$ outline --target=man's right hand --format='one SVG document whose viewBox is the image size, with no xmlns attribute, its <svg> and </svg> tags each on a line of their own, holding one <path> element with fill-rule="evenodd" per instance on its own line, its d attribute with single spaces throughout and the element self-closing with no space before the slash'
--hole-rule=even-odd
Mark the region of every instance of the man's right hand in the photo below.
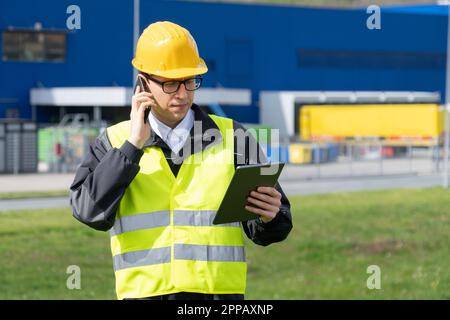
<svg viewBox="0 0 450 320">
<path fill-rule="evenodd" d="M 154 107 L 156 103 L 153 96 L 151 92 L 141 92 L 140 86 L 137 86 L 136 90 L 132 98 L 132 106 L 130 114 L 131 124 L 131 129 L 130 136 L 128 141 L 141 150 L 145 142 L 150 138 L 151 128 L 149 122 L 144 123 L 144 114 L 146 109 L 149 108 Z"/>
</svg>

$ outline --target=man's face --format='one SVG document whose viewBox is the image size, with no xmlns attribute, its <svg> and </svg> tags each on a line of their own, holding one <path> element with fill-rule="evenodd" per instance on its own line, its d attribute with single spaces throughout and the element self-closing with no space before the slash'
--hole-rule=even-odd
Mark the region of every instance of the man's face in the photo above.
<svg viewBox="0 0 450 320">
<path fill-rule="evenodd" d="M 187 91 L 184 85 L 182 83 L 177 91 L 169 94 L 164 92 L 161 85 L 151 80 L 146 78 L 147 83 L 158 105 L 158 106 L 152 108 L 152 113 L 162 122 L 171 127 L 175 127 L 186 115 L 192 105 L 194 97 L 194 91 Z M 165 78 L 160 76 L 152 75 L 151 77 L 161 82 L 172 81 L 180 81 L 194 77 L 189 77 L 173 79 Z"/>
</svg>

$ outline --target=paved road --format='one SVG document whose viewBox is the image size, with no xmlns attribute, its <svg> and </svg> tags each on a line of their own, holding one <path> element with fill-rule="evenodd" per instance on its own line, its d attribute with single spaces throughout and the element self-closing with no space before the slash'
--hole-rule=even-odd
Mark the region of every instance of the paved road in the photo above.
<svg viewBox="0 0 450 320">
<path fill-rule="evenodd" d="M 329 179 L 320 179 L 300 182 L 292 180 L 282 181 L 280 182 L 287 195 L 298 195 L 315 194 L 339 192 L 351 192 L 367 190 L 377 190 L 403 188 L 421 188 L 439 186 L 441 185 L 441 176 L 435 174 L 430 175 L 402 175 L 374 177 L 358 177 L 342 179 L 343 178 Z"/>
<path fill-rule="evenodd" d="M 0 175 L 0 193 L 20 192 L 49 191 L 53 191 L 68 190 L 74 178 L 74 173 L 62 174 L 36 173 L 38 174 Z"/>
<path fill-rule="evenodd" d="M 66 197 L 56 197 L 54 198 L 40 198 L 24 199 L 4 200 L 0 200 L 0 211 L 17 210 L 37 209 L 50 208 L 64 208 L 69 207 L 69 199 Z"/>
<path fill-rule="evenodd" d="M 345 192 L 397 188 L 414 188 L 440 186 L 442 177 L 437 172 L 437 163 L 425 157 L 414 159 L 390 159 L 381 161 L 364 161 L 350 162 L 345 160 L 337 162 L 318 165 L 286 165 L 280 178 L 280 182 L 283 188 L 288 195 L 314 194 L 336 192 Z M 9 192 L 37 191 L 68 190 L 75 174 L 59 174 L 37 173 L 39 174 L 0 175 L 0 193 Z M 41 198 L 38 199 L 0 200 L 0 211 L 24 209 L 69 207 L 69 200 L 65 198 Z"/>
<path fill-rule="evenodd" d="M 436 172 L 436 163 L 426 158 L 421 158 L 417 159 L 386 159 L 381 162 L 377 160 L 371 161 L 360 161 L 350 162 L 344 159 L 338 162 L 318 165 L 286 165 L 281 176 L 282 180 L 304 181 L 305 183 L 308 179 L 325 178 L 340 178 L 345 179 L 352 176 L 382 175 L 417 174 L 428 175 Z M 59 174 L 53 173 L 39 173 L 35 174 L 5 175 L 0 175 L 0 193 L 12 192 L 68 190 L 74 178 L 74 173 Z"/>
<path fill-rule="evenodd" d="M 441 176 L 437 174 L 417 175 L 397 175 L 383 176 L 321 179 L 302 180 L 296 179 L 294 171 L 283 175 L 280 180 L 282 186 L 287 195 L 297 195 L 316 194 L 336 192 L 347 192 L 367 190 L 373 190 L 399 188 L 416 188 L 440 186 L 441 182 Z M 0 200 L 0 211 L 25 209 L 70 207 L 68 198 L 42 198 L 39 199 Z"/>
</svg>

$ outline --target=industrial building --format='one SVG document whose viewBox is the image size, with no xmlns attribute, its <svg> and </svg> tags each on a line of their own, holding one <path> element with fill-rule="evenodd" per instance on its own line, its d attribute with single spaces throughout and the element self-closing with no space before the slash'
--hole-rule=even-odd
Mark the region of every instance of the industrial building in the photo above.
<svg viewBox="0 0 450 320">
<path fill-rule="evenodd" d="M 138 13 L 139 33 L 149 24 L 158 20 L 170 20 L 188 28 L 196 39 L 201 55 L 206 61 L 210 71 L 204 76 L 203 89 L 198 95 L 198 103 L 203 105 L 218 103 L 225 114 L 243 122 L 259 122 L 260 91 L 414 91 L 439 92 L 444 98 L 447 7 L 438 5 L 395 7 L 383 7 L 381 11 L 381 29 L 368 29 L 365 22 L 369 16 L 365 8 L 349 9 L 327 9 L 280 5 L 238 4 L 186 1 L 149 1 L 141 0 Z M 80 11 L 80 29 L 68 30 L 67 23 L 73 12 L 67 10 L 73 3 L 69 1 L 53 1 L 9 0 L 0 2 L 1 55 L 0 68 L 0 118 L 16 117 L 44 122 L 59 121 L 65 112 L 84 112 L 110 120 L 120 113 L 116 107 L 126 108 L 129 104 L 130 90 L 133 84 L 133 71 L 130 62 L 133 55 L 133 24 L 135 16 L 133 1 L 76 1 Z M 95 111 L 89 107 L 101 107 Z"/>
<path fill-rule="evenodd" d="M 300 107 L 305 104 L 368 103 L 424 103 L 441 104 L 445 97 L 445 77 L 447 22 L 447 6 L 438 4 L 382 7 L 380 29 L 367 28 L 367 21 L 370 16 L 366 8 L 318 8 L 286 5 L 217 3 L 201 1 L 96 1 L 78 0 L 75 9 L 70 1 L 56 1 L 7 0 L 0 3 L 1 54 L 0 69 L 0 119 L 23 119 L 38 123 L 38 127 L 52 123 L 59 123 L 69 114 L 86 114 L 90 121 L 114 123 L 128 119 L 134 75 L 131 64 L 136 36 L 150 23 L 160 20 L 169 20 L 186 27 L 196 39 L 200 55 L 206 60 L 209 70 L 204 77 L 202 88 L 196 93 L 196 103 L 219 115 L 224 115 L 244 123 L 264 123 L 279 129 L 282 135 L 301 137 Z M 78 14 L 78 25 L 73 23 L 73 14 Z"/>
</svg>

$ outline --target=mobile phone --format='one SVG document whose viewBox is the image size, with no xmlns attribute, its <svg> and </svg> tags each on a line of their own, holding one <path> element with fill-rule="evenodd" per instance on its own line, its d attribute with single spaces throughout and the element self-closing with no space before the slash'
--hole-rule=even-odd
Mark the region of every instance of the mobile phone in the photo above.
<svg viewBox="0 0 450 320">
<path fill-rule="evenodd" d="M 140 92 L 151 92 L 149 87 L 144 82 L 140 76 L 137 76 L 137 78 L 136 85 L 135 85 L 133 93 L 136 92 L 136 89 L 138 85 L 140 88 Z M 146 109 L 144 113 L 144 123 L 147 123 L 148 121 L 148 117 L 151 110 L 151 107 L 150 107 Z"/>
</svg>

